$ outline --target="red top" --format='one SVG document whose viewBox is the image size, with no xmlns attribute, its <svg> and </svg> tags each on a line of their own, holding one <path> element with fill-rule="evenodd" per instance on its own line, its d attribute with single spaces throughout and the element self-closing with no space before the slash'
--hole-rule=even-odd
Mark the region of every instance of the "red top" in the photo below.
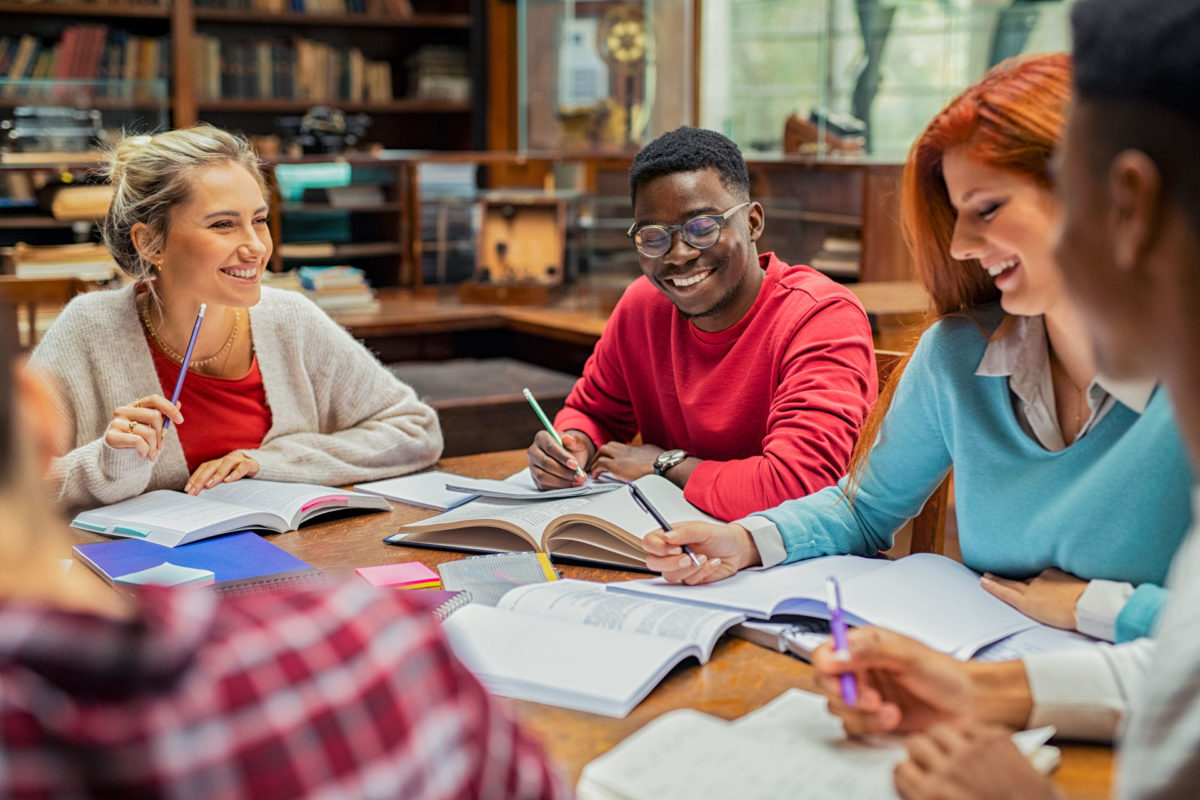
<svg viewBox="0 0 1200 800">
<path fill-rule="evenodd" d="M 555 424 L 557 430 L 577 429 L 588 434 L 597 446 L 613 440 L 627 442 L 640 430 L 644 442 L 668 449 L 681 448 L 706 461 L 692 472 L 683 494 L 688 501 L 715 517 L 731 521 L 831 485 L 843 475 L 860 428 L 877 394 L 877 380 L 870 326 L 864 310 L 852 293 L 809 267 L 786 265 L 770 253 L 759 255 L 765 273 L 756 301 L 743 318 L 728 330 L 708 334 L 696 328 L 643 276 L 624 293 Z"/>
<path fill-rule="evenodd" d="M 185 422 L 177 428 L 189 473 L 207 461 L 223 457 L 233 451 L 259 448 L 272 423 L 272 414 L 267 402 L 261 371 L 255 354 L 249 371 L 242 377 L 229 379 L 204 375 L 191 370 L 184 383 L 180 398 L 181 409 Z M 172 360 L 147 336 L 163 396 L 170 398 L 179 374 L 180 366 Z"/>
</svg>

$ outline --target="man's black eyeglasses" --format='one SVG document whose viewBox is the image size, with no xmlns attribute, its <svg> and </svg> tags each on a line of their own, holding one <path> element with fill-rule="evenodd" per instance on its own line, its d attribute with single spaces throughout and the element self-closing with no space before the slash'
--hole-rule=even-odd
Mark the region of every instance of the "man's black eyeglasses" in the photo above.
<svg viewBox="0 0 1200 800">
<path fill-rule="evenodd" d="M 729 217 L 744 207 L 749 206 L 752 201 L 745 201 L 734 206 L 721 214 L 699 215 L 681 224 L 672 226 L 646 225 L 638 229 L 635 222 L 625 234 L 633 240 L 638 251 L 647 258 L 655 258 L 663 256 L 671 249 L 674 233 L 679 230 L 685 242 L 692 247 L 703 250 L 712 247 L 719 241 L 722 228 Z"/>
</svg>

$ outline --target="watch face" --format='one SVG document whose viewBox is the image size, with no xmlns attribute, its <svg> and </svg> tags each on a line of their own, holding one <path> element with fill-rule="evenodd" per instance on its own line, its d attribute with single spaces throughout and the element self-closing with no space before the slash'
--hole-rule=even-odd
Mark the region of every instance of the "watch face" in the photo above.
<svg viewBox="0 0 1200 800">
<path fill-rule="evenodd" d="M 679 449 L 675 449 L 664 452 L 657 457 L 655 461 L 655 470 L 660 475 L 672 467 L 675 466 L 687 458 L 686 451 Z"/>
</svg>

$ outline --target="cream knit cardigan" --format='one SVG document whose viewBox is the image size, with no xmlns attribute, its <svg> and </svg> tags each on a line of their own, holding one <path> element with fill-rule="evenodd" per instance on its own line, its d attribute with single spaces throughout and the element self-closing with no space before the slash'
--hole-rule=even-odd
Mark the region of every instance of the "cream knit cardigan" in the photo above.
<svg viewBox="0 0 1200 800">
<path fill-rule="evenodd" d="M 272 423 L 259 449 L 244 451 L 259 463 L 258 478 L 334 485 L 383 478 L 430 466 L 441 454 L 443 439 L 435 412 L 417 398 L 413 390 L 392 376 L 376 358 L 310 301 L 298 293 L 263 287 L 260 302 L 249 310 L 252 335 Z M 66 455 L 52 461 L 50 479 L 57 503 L 69 509 L 113 503 L 155 489 L 182 489 L 189 475 L 179 437 L 168 432 L 164 449 L 155 463 L 140 456 L 135 449 L 114 449 L 103 441 L 115 408 L 152 393 L 169 394 L 160 384 L 136 307 L 134 285 L 118 290 L 78 295 L 64 310 L 32 354 L 30 366 L 57 379 L 57 410 Z"/>
</svg>

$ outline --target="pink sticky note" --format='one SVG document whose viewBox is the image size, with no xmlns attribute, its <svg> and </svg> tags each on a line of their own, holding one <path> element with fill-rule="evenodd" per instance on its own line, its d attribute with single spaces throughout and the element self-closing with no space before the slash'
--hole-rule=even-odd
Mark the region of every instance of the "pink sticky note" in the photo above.
<svg viewBox="0 0 1200 800">
<path fill-rule="evenodd" d="M 420 562 L 403 562 L 394 564 L 360 568 L 356 569 L 356 573 L 373 585 L 383 587 L 396 587 L 401 588 L 414 585 L 430 584 L 432 582 L 440 582 L 440 575 Z"/>
</svg>

